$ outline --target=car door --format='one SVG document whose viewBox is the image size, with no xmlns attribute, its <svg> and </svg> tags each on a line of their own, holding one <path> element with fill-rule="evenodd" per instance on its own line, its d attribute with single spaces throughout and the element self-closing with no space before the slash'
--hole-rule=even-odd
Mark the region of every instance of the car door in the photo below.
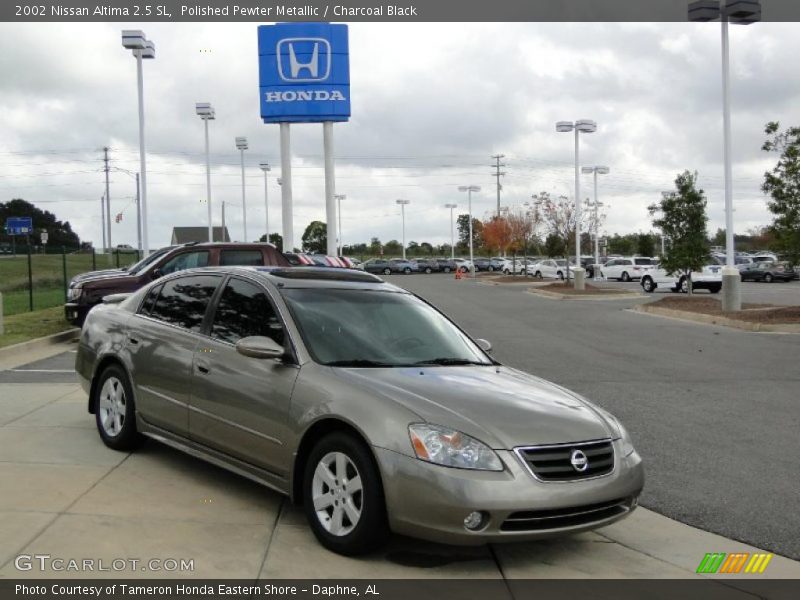
<svg viewBox="0 0 800 600">
<path fill-rule="evenodd" d="M 292 451 L 287 444 L 290 433 L 288 412 L 293 388 L 299 369 L 291 360 L 261 359 L 243 356 L 236 351 L 235 343 L 246 336 L 266 336 L 285 346 L 290 356 L 292 351 L 283 323 L 263 285 L 254 281 L 234 276 L 229 278 L 218 296 L 206 337 L 195 352 L 192 390 L 189 414 L 189 433 L 193 440 L 269 471 L 281 477 L 287 477 Z"/>
<path fill-rule="evenodd" d="M 196 346 L 201 339 L 200 334 L 210 300 L 223 277 L 216 275 L 193 275 L 173 278 L 151 289 L 141 307 L 130 323 L 127 342 L 133 366 L 131 375 L 138 412 L 148 423 L 184 437 L 188 436 L 188 405 L 190 394 L 193 358 Z"/>
<path fill-rule="evenodd" d="M 615 279 L 620 276 L 620 272 L 618 268 L 619 264 L 619 259 L 613 259 L 609 260 L 603 268 L 603 272 L 604 276 L 608 279 Z"/>
</svg>

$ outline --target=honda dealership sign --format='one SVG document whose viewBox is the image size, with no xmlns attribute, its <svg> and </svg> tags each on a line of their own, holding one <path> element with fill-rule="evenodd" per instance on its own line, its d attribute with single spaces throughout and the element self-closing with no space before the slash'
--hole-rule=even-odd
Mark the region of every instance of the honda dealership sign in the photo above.
<svg viewBox="0 0 800 600">
<path fill-rule="evenodd" d="M 348 39 L 347 25 L 320 23 L 284 23 L 258 27 L 259 52 L 260 113 L 264 123 L 347 121 L 350 115 L 350 93 Z"/>
</svg>

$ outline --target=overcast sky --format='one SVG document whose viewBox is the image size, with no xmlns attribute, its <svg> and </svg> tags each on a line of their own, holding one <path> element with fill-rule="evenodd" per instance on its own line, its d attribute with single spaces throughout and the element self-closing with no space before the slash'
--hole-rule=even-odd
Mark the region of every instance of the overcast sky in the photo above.
<svg viewBox="0 0 800 600">
<path fill-rule="evenodd" d="M 449 201 L 467 205 L 456 186 L 475 183 L 484 189 L 474 197 L 473 213 L 481 218 L 497 204 L 490 155 L 505 153 L 502 205 L 519 205 L 539 190 L 574 196 L 573 137 L 555 132 L 555 120 L 595 119 L 599 131 L 582 137 L 582 165 L 608 165 L 612 172 L 600 180 L 600 200 L 609 204 L 605 231 L 623 233 L 652 229 L 646 207 L 672 186 L 675 175 L 685 169 L 697 170 L 709 200 L 710 231 L 724 224 L 719 24 L 546 24 L 353 24 L 350 29 L 352 120 L 335 126 L 337 192 L 343 194 L 343 242 L 400 239 L 399 197 L 407 199 L 407 241 L 449 242 Z M 120 45 L 121 24 L 3 24 L 0 30 L 0 202 L 21 197 L 70 221 L 82 239 L 101 243 L 100 200 L 104 190 L 102 146 L 110 146 L 112 167 L 138 171 L 138 137 L 135 61 Z M 211 123 L 212 200 L 216 225 L 220 219 L 220 201 L 228 201 L 227 220 L 233 238 L 242 239 L 239 158 L 233 138 L 247 135 L 251 149 L 246 152 L 248 229 L 253 240 L 264 232 L 264 186 L 259 161 L 274 164 L 269 183 L 271 231 L 280 231 L 280 210 L 278 125 L 262 125 L 259 115 L 256 24 L 172 24 L 145 24 L 145 34 L 156 43 L 157 59 L 144 63 L 151 245 L 167 244 L 174 225 L 206 225 L 203 125 L 194 112 L 195 101 L 212 101 L 218 118 Z M 763 23 L 731 29 L 735 220 L 739 231 L 771 222 L 759 184 L 776 158 L 761 151 L 764 124 L 771 119 L 796 126 L 800 120 L 800 80 L 796 72 L 800 43 L 798 24 Z M 293 126 L 293 149 L 296 243 L 309 220 L 325 220 L 321 124 Z M 112 225 L 112 243 L 136 244 L 134 180 L 121 170 L 111 176 L 112 214 L 123 212 L 123 222 Z M 582 197 L 592 193 L 591 176 L 582 176 Z"/>
</svg>

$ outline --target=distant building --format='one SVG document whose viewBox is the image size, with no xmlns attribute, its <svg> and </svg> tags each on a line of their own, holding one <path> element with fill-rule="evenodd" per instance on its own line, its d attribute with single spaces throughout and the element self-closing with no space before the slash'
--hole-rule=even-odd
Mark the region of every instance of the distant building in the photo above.
<svg viewBox="0 0 800 600">
<path fill-rule="evenodd" d="M 182 244 L 192 242 L 208 242 L 208 227 L 203 226 L 197 227 L 174 227 L 171 239 L 171 245 Z M 227 227 L 224 228 L 224 238 L 223 235 L 223 228 L 220 226 L 213 226 L 213 242 L 231 242 Z"/>
</svg>

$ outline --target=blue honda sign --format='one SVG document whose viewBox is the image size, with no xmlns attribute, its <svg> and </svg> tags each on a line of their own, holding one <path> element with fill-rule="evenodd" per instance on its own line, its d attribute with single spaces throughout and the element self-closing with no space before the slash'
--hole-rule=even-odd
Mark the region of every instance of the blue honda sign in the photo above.
<svg viewBox="0 0 800 600">
<path fill-rule="evenodd" d="M 258 26 L 260 103 L 261 117 L 265 123 L 347 121 L 351 115 L 350 98 L 348 32 L 347 25 L 322 23 L 284 23 Z"/>
<path fill-rule="evenodd" d="M 7 235 L 27 235 L 33 233 L 32 218 L 30 217 L 9 217 L 6 221 L 6 231 Z"/>
</svg>

